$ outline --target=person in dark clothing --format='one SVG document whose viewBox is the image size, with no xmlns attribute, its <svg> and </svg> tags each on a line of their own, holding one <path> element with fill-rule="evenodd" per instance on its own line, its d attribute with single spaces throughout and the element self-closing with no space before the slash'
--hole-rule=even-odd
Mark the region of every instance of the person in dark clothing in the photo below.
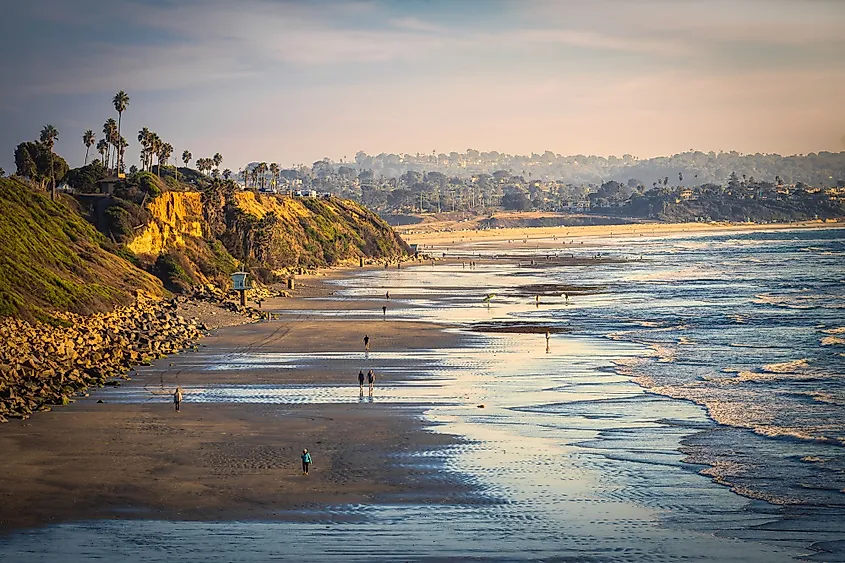
<svg viewBox="0 0 845 563">
<path fill-rule="evenodd" d="M 367 378 L 369 386 L 369 393 L 372 394 L 376 377 L 372 369 L 368 371 Z"/>
<path fill-rule="evenodd" d="M 302 455 L 301 456 L 303 472 L 304 475 L 308 475 L 309 470 L 312 459 L 310 454 L 307 449 L 303 449 Z"/>
<path fill-rule="evenodd" d="M 369 345 L 370 339 L 368 335 L 364 335 L 366 336 L 363 339 L 363 341 L 365 348 L 366 351 L 369 351 Z"/>
<path fill-rule="evenodd" d="M 365 375 L 363 371 L 359 370 L 358 378 L 359 382 L 359 386 L 362 393 L 363 393 L 363 387 L 365 379 Z"/>
</svg>

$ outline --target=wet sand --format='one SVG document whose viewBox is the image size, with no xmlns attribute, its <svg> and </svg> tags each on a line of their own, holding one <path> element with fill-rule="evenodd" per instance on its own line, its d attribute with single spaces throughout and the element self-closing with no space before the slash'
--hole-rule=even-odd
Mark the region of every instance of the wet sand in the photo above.
<svg viewBox="0 0 845 563">
<path fill-rule="evenodd" d="M 0 451 L 13 446 L 18 463 L 0 469 L 0 492 L 16 504 L 0 510 L 6 528 L 24 528 L 60 522 L 67 524 L 11 534 L 0 553 L 39 562 L 69 552 L 68 561 L 84 561 L 90 554 L 156 561 L 164 550 L 190 560 L 218 561 L 314 558 L 329 561 L 415 560 L 724 561 L 785 562 L 809 553 L 807 533 L 783 534 L 776 509 L 731 493 L 682 460 L 681 440 L 713 425 L 698 406 L 649 394 L 615 371 L 613 362 L 647 353 L 637 346 L 555 330 L 549 351 L 546 339 L 532 330 L 496 331 L 493 326 L 513 327 L 514 315 L 532 312 L 534 323 L 567 327 L 564 317 L 544 315 L 548 306 L 577 321 L 578 309 L 600 297 L 587 290 L 569 305 L 553 299 L 537 307 L 523 289 L 548 287 L 537 274 L 499 260 L 469 271 L 457 263 L 439 261 L 433 266 L 387 270 L 371 268 L 343 285 L 325 285 L 336 274 L 304 278 L 295 293 L 309 298 L 266 301 L 264 308 L 279 311 L 279 320 L 222 329 L 197 349 L 141 369 L 131 384 L 95 392 L 89 399 L 28 421 L 0 427 Z M 380 376 L 373 401 L 358 395 L 356 373 L 375 365 Z M 175 414 L 166 394 L 178 382 L 187 391 L 183 413 Z M 304 446 L 314 454 L 314 468 L 307 478 L 300 475 L 298 454 Z M 488 309 L 480 298 L 491 289 L 501 296 Z M 371 336 L 371 353 L 363 356 L 362 333 Z M 382 321 L 381 304 L 391 307 Z"/>
<path fill-rule="evenodd" d="M 199 350 L 159 360 L 116 389 L 92 390 L 91 396 L 24 421 L 14 420 L 0 427 L 0 449 L 6 462 L 0 466 L 0 529 L 8 530 L 69 521 L 118 518 L 151 518 L 196 520 L 271 519 L 280 511 L 330 505 L 369 502 L 382 498 L 436 501 L 456 497 L 464 488 L 456 481 L 450 483 L 411 463 L 395 463 L 396 455 L 443 446 L 454 439 L 420 429 L 419 408 L 366 408 L 374 405 L 336 405 L 194 404 L 190 389 L 197 385 L 328 384 L 349 385 L 349 392 L 358 395 L 357 372 L 364 365 L 362 335 L 369 333 L 372 353 L 454 344 L 457 338 L 430 324 L 332 319 L 312 320 L 300 311 L 309 304 L 293 298 L 266 301 L 265 308 L 296 311 L 296 315 L 280 321 L 225 327 L 201 341 Z M 232 353 L 293 352 L 302 356 L 329 351 L 351 355 L 348 370 L 308 369 L 271 372 L 264 370 L 207 371 L 196 365 L 196 357 L 210 351 Z M 300 451 L 307 447 L 313 453 L 314 467 L 307 477 L 301 475 Z M 185 389 L 185 401 L 177 414 L 169 400 L 177 383 Z M 145 402 L 115 402 L 118 396 L 133 389 Z M 308 295 L 325 294 L 325 286 L 315 280 L 309 283 Z M 401 369 L 390 378 L 402 379 Z"/>
</svg>

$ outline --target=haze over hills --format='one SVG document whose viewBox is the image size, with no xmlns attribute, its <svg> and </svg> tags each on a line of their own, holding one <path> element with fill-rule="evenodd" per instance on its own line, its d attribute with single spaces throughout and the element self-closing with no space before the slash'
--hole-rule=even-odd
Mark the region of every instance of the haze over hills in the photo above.
<svg viewBox="0 0 845 563">
<path fill-rule="evenodd" d="M 571 155 L 565 156 L 548 151 L 526 155 L 515 155 L 494 151 L 481 151 L 470 149 L 464 152 L 413 154 L 382 153 L 372 156 L 360 150 L 352 160 L 333 161 L 327 158 L 315 162 L 309 166 L 300 165 L 281 170 L 283 176 L 309 175 L 319 177 L 335 173 L 343 175 L 350 169 L 360 172 L 371 169 L 378 177 L 397 178 L 409 171 L 422 172 L 435 172 L 463 178 L 502 171 L 536 180 L 551 180 L 577 184 L 600 184 L 608 180 L 625 181 L 634 178 L 647 185 L 668 176 L 675 178 L 681 172 L 687 179 L 687 184 L 720 183 L 726 182 L 732 173 L 749 176 L 762 180 L 774 180 L 778 177 L 787 183 L 802 182 L 818 186 L 836 185 L 836 181 L 845 179 L 845 152 L 822 152 L 797 155 L 782 156 L 778 154 L 692 151 L 666 156 L 643 159 L 627 154 L 621 156 Z M 254 170 L 258 163 L 253 161 L 246 166 L 246 170 Z"/>
</svg>

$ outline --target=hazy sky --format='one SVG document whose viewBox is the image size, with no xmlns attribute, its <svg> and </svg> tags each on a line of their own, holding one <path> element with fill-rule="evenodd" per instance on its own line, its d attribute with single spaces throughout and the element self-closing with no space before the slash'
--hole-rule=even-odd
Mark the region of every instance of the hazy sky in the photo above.
<svg viewBox="0 0 845 563">
<path fill-rule="evenodd" d="M 470 148 L 523 154 L 548 150 L 563 154 L 631 154 L 646 157 L 690 150 L 795 153 L 844 150 L 845 123 L 845 0 L 514 0 L 294 1 L 272 0 L 31 0 L 5 3 L 0 28 L 0 71 L 5 78 L 0 93 L 0 166 L 11 172 L 16 143 L 36 138 L 43 124 L 54 124 L 61 134 L 55 149 L 75 166 L 84 158 L 83 132 L 90 127 L 100 136 L 104 120 L 115 116 L 110 97 L 121 88 L 132 97 L 121 131 L 131 144 L 126 162 L 137 163 L 137 130 L 146 125 L 175 147 L 176 155 L 188 148 L 196 158 L 222 152 L 225 166 L 234 170 L 250 161 L 309 164 L 322 157 L 353 159 L 354 153 L 460 151 Z"/>
</svg>

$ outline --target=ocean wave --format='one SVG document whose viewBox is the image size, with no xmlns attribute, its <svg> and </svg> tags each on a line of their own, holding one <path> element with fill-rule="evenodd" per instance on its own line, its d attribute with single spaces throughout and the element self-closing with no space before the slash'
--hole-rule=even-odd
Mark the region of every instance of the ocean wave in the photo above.
<svg viewBox="0 0 845 563">
<path fill-rule="evenodd" d="M 797 296 L 794 297 L 780 296 L 769 294 L 759 294 L 754 296 L 754 302 L 758 304 L 764 304 L 783 308 L 807 310 L 817 308 L 820 306 L 816 304 L 801 303 L 809 298 Z"/>
<path fill-rule="evenodd" d="M 739 324 L 747 324 L 748 320 L 748 317 L 743 315 L 737 314 L 729 314 L 728 317 L 736 323 Z"/>
<path fill-rule="evenodd" d="M 725 280 L 727 271 L 714 269 L 707 270 L 696 267 L 668 271 L 638 274 L 633 275 L 629 278 L 633 281 L 666 282 L 690 281 L 701 280 Z"/>
<path fill-rule="evenodd" d="M 676 358 L 674 350 L 666 346 L 658 344 L 652 344 L 651 348 L 653 352 L 652 357 L 656 357 L 659 363 L 669 363 L 674 362 Z"/>
<path fill-rule="evenodd" d="M 821 339 L 820 342 L 822 346 L 845 345 L 845 338 L 834 336 L 828 336 Z"/>
<path fill-rule="evenodd" d="M 803 358 L 805 359 L 794 360 L 785 362 L 768 364 L 764 365 L 762 369 L 766 372 L 771 373 L 780 374 L 791 373 L 797 370 L 806 370 L 809 366 L 809 359 Z"/>
<path fill-rule="evenodd" d="M 835 327 L 837 328 L 826 329 L 822 330 L 823 333 L 828 334 L 836 335 L 839 334 L 845 334 L 845 327 Z"/>
<path fill-rule="evenodd" d="M 811 397 L 812 397 L 816 402 L 841 406 L 845 406 L 845 392 L 836 393 L 819 391 L 804 393 Z"/>
<path fill-rule="evenodd" d="M 693 345 L 697 343 L 693 340 L 687 337 L 681 336 L 678 340 L 678 344 L 681 345 Z"/>
</svg>

